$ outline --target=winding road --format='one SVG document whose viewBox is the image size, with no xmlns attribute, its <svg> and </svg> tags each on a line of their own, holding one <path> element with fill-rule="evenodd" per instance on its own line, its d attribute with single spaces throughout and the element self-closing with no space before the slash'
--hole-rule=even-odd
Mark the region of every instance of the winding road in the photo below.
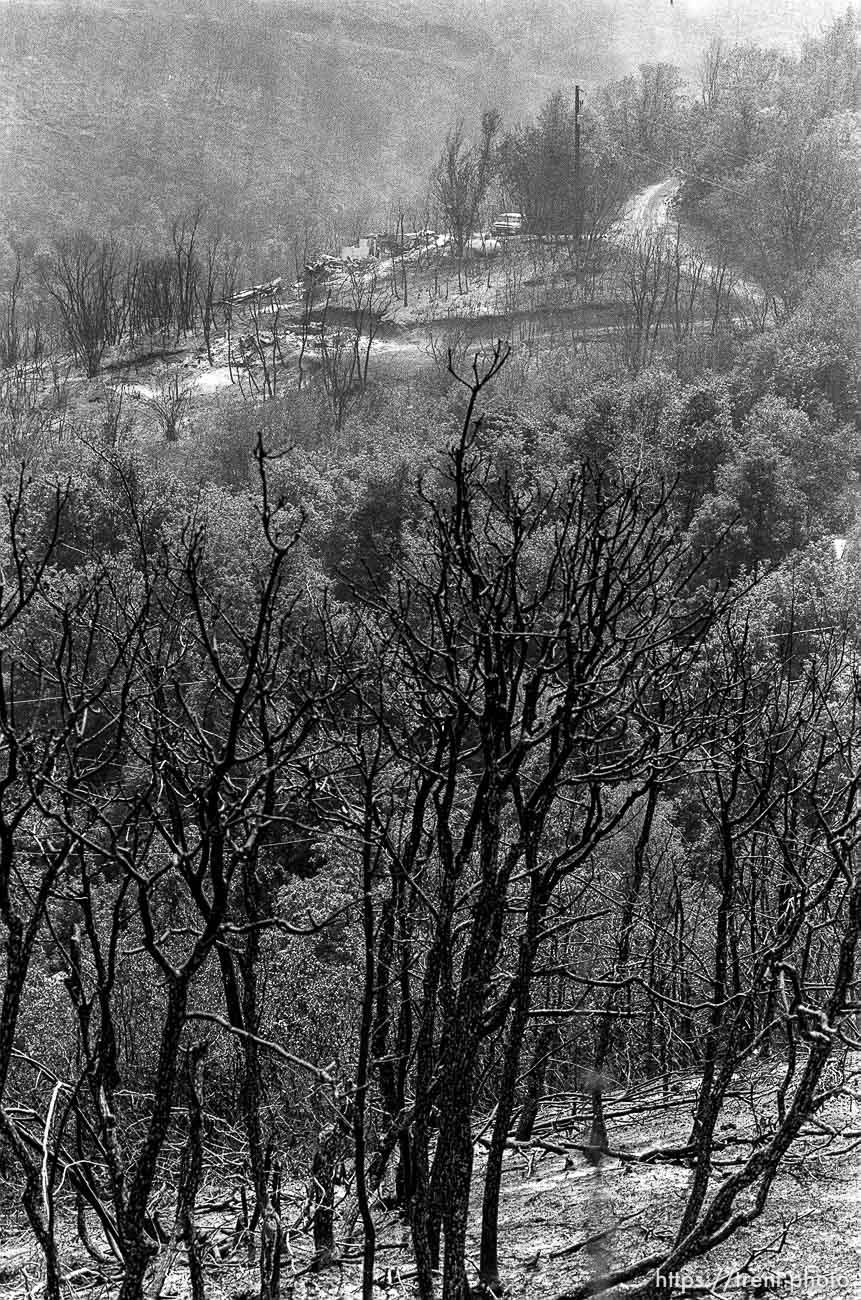
<svg viewBox="0 0 861 1300">
<path fill-rule="evenodd" d="M 671 223 L 669 209 L 671 203 L 678 193 L 682 184 L 681 178 L 673 176 L 646 188 L 630 200 L 617 227 L 621 235 L 643 234 L 668 227 Z"/>
</svg>

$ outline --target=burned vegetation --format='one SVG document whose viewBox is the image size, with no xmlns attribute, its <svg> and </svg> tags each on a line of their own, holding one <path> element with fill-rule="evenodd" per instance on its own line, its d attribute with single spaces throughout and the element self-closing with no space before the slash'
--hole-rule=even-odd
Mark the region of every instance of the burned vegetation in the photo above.
<svg viewBox="0 0 861 1300">
<path fill-rule="evenodd" d="M 861 935 L 857 336 L 857 21 L 852 12 L 791 55 L 714 40 L 688 79 L 667 63 L 647 64 L 621 81 L 554 92 L 519 122 L 494 109 L 449 123 L 419 189 L 331 230 L 313 223 L 256 243 L 223 226 L 203 201 L 146 237 L 121 220 L 38 243 L 10 233 L 0 269 L 0 964 L 0 1284 L 4 1295 L 141 1300 L 309 1297 L 637 1297 L 791 1286 L 808 1296 L 850 1296 L 861 1037 L 857 949 Z"/>
</svg>

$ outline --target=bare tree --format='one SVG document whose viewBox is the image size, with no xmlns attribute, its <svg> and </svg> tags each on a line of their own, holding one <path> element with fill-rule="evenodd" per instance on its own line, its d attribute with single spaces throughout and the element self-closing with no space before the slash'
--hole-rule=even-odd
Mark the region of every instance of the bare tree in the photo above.
<svg viewBox="0 0 861 1300">
<path fill-rule="evenodd" d="M 447 136 L 442 155 L 434 171 L 431 184 L 434 199 L 439 207 L 451 236 L 454 254 L 458 264 L 458 284 L 462 287 L 464 258 L 470 237 L 478 222 L 481 209 L 493 175 L 495 145 L 501 122 L 499 112 L 488 109 L 482 116 L 479 142 L 471 145 L 466 142 L 464 123 L 460 122 Z"/>
<path fill-rule="evenodd" d="M 47 1261 L 50 1296 L 59 1296 L 60 1269 L 53 1229 L 55 1191 L 67 1178 L 92 1208 L 122 1266 L 122 1300 L 139 1300 L 160 1231 L 153 1209 L 182 1079 L 183 1048 L 195 1062 L 202 1051 L 192 1026 L 208 1018 L 240 1037 L 256 1033 L 248 1002 L 225 1018 L 194 1006 L 193 996 L 204 968 L 247 918 L 235 912 L 235 883 L 262 870 L 266 832 L 286 828 L 292 768 L 313 726 L 314 690 L 308 691 L 296 598 L 287 585 L 297 526 L 268 495 L 263 451 L 257 451 L 261 476 L 257 599 L 230 607 L 211 580 L 205 534 L 191 523 L 176 545 L 152 549 L 148 520 L 132 509 L 139 540 L 136 568 L 103 559 L 61 587 L 47 576 L 65 506 L 60 496 L 51 507 L 55 531 L 40 554 L 24 549 L 21 496 L 10 502 L 11 535 L 20 559 L 18 584 L 9 590 L 9 613 L 16 624 L 15 653 L 27 662 L 32 702 L 26 710 L 7 693 L 15 678 L 6 670 L 0 722 L 6 758 L 0 906 L 7 931 L 7 975 L 0 1029 L 11 1050 L 0 1053 L 0 1085 L 6 1085 L 17 1013 L 36 933 L 47 933 L 63 974 L 77 1040 L 79 1073 L 57 1078 L 44 1111 L 0 1111 L 0 1122 L 24 1172 L 25 1205 Z M 130 936 L 136 961 L 164 990 L 156 999 L 147 1108 L 137 1117 L 135 1139 L 123 1127 L 123 1073 L 130 1065 L 120 1050 L 119 999 Z M 176 1218 L 200 1292 L 200 1273 L 193 1228 L 194 1199 L 200 1176 L 198 1080 L 192 1064 L 187 1079 L 190 1125 L 186 1159 L 180 1169 Z M 133 502 L 134 488 L 115 460 L 120 485 Z"/>
<path fill-rule="evenodd" d="M 68 341 L 76 359 L 84 366 L 88 376 L 93 377 L 98 373 L 105 350 L 121 338 L 122 332 L 117 293 L 121 278 L 120 252 L 114 241 L 108 239 L 100 241 L 82 234 L 60 241 L 44 269 L 45 286 L 58 307 Z"/>
<path fill-rule="evenodd" d="M 362 401 L 368 386 L 371 353 L 389 294 L 374 265 L 367 269 L 351 264 L 336 291 L 329 287 L 322 305 L 317 309 L 320 318 L 319 345 L 320 367 L 319 378 L 329 403 L 336 431 L 341 429 L 349 411 Z"/>
<path fill-rule="evenodd" d="M 677 359 L 681 354 L 681 349 L 698 327 L 703 312 L 707 263 L 695 250 L 684 248 L 680 230 L 670 232 L 662 229 L 635 234 L 626 241 L 622 254 L 622 269 L 625 285 L 625 295 L 622 326 L 628 365 L 637 371 L 651 364 L 658 352 L 664 336 L 671 340 Z M 715 293 L 725 295 L 723 283 L 718 280 Z"/>
<path fill-rule="evenodd" d="M 564 1300 L 580 1300 L 642 1278 L 649 1294 L 657 1277 L 667 1277 L 753 1222 L 762 1214 L 783 1159 L 832 1092 L 825 1073 L 855 1043 L 850 1025 L 861 914 L 861 884 L 849 864 L 859 840 L 858 767 L 849 758 L 858 724 L 856 656 L 839 627 L 828 637 L 813 660 L 799 662 L 791 629 L 777 653 L 765 657 L 749 641 L 750 623 L 720 626 L 707 653 L 702 718 L 712 737 L 703 736 L 700 761 L 691 754 L 688 761 L 710 826 L 708 854 L 716 853 L 709 889 L 708 966 L 693 972 L 684 1007 L 703 1050 L 691 1140 L 677 1155 L 689 1156 L 694 1171 L 673 1243 L 564 1293 Z M 718 1122 L 736 1073 L 774 1036 L 785 1048 L 781 1082 L 758 1102 L 758 1136 L 727 1175 L 714 1187 Z"/>
<path fill-rule="evenodd" d="M 198 311 L 210 366 L 214 363 L 212 345 L 219 301 L 231 297 L 235 292 L 239 252 L 238 248 L 230 248 L 223 233 L 217 232 L 208 237 L 205 244 L 203 258 L 195 287 Z"/>
<path fill-rule="evenodd" d="M 714 36 L 702 53 L 699 64 L 700 93 L 703 106 L 707 112 L 711 113 L 718 107 L 723 89 L 727 62 L 727 52 L 725 42 L 721 36 Z"/>
<path fill-rule="evenodd" d="M 698 642 L 680 629 L 708 626 L 709 612 L 683 613 L 689 579 L 698 562 L 675 539 L 664 498 L 646 505 L 634 484 L 611 484 L 584 468 L 557 485 L 515 485 L 498 465 L 475 417 L 475 403 L 506 357 L 500 346 L 484 370 L 475 362 L 464 425 L 440 472 L 439 490 L 426 500 L 427 520 L 386 583 L 357 596 L 357 622 L 342 633 L 341 663 L 357 705 L 348 720 L 332 719 L 343 754 L 336 818 L 355 836 L 367 906 L 384 882 L 376 960 L 367 957 L 375 928 L 366 921 L 366 999 L 362 1025 L 374 1053 L 356 1079 L 359 1097 L 376 1062 L 393 1145 L 401 1149 L 421 1297 L 433 1296 L 432 1274 L 444 1242 L 443 1297 L 464 1300 L 465 1251 L 479 1067 L 488 1039 L 509 1025 L 503 1086 L 499 1092 L 486 1181 L 482 1281 L 497 1286 L 497 1215 L 501 1158 L 515 1106 L 514 1088 L 529 1014 L 535 958 L 544 937 L 547 909 L 564 880 L 585 871 L 598 846 L 680 759 L 679 683 L 699 653 Z M 375 648 L 357 661 L 356 647 Z"/>
<path fill-rule="evenodd" d="M 187 419 L 194 402 L 194 389 L 178 372 L 161 381 L 155 394 L 147 399 L 147 404 L 153 412 L 160 430 L 166 442 L 172 443 L 178 440 L 183 422 Z"/>
<path fill-rule="evenodd" d="M 199 294 L 200 267 L 196 247 L 202 215 L 201 208 L 196 208 L 189 213 L 174 219 L 171 225 L 171 240 L 173 252 L 176 293 L 176 326 L 178 334 L 194 330 Z"/>
</svg>

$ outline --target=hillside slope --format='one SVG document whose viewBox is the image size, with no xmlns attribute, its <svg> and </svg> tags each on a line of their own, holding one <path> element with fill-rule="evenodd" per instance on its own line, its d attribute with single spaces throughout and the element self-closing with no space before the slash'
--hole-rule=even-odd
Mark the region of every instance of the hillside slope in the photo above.
<svg viewBox="0 0 861 1300">
<path fill-rule="evenodd" d="M 578 81 L 588 87 L 629 70 L 642 60 L 666 57 L 694 69 L 699 50 L 717 25 L 732 35 L 763 28 L 787 40 L 834 6 L 826 0 L 796 16 L 800 0 L 780 4 L 780 21 L 762 12 L 735 20 L 732 0 L 588 0 L 575 6 L 562 0 L 539 0 L 527 6 L 508 0 L 469 0 L 447 5 L 438 0 L 269 0 L 171 4 L 163 0 L 83 0 L 75 5 L 47 0 L 0 0 L 0 219 L 6 232 L 43 236 L 77 226 L 120 229 L 142 235 L 158 230 L 175 212 L 200 202 L 246 240 L 320 219 L 341 228 L 378 217 L 390 201 L 418 195 L 448 127 L 457 117 L 475 118 L 483 106 L 495 103 L 509 119 L 532 111 L 551 89 Z"/>
</svg>

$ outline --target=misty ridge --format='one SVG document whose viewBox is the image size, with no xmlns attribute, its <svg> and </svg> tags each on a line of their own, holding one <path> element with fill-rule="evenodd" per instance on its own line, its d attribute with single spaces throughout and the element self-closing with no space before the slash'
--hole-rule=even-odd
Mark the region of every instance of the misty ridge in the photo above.
<svg viewBox="0 0 861 1300">
<path fill-rule="evenodd" d="M 699 53 L 716 33 L 729 43 L 751 39 L 795 47 L 838 11 L 824 4 L 784 6 L 777 23 L 766 5 L 660 3 L 654 0 L 563 2 L 378 3 L 58 4 L 6 0 L 0 6 L 0 211 L 5 231 L 48 238 L 78 227 L 141 238 L 164 228 L 175 213 L 199 204 L 236 236 L 259 245 L 284 227 L 320 225 L 346 237 L 379 223 L 389 204 L 416 201 L 452 120 L 476 121 L 483 107 L 497 107 L 509 123 L 532 116 L 552 90 L 579 82 L 586 90 L 635 71 L 640 62 L 669 61 L 694 78 Z"/>
<path fill-rule="evenodd" d="M 782 1295 L 847 1300 L 857 1295 L 861 1055 L 861 19 L 854 9 L 678 0 L 137 3 L 0 3 L 0 1297 L 7 1300 L 654 1300 L 664 1296 Z"/>
</svg>

